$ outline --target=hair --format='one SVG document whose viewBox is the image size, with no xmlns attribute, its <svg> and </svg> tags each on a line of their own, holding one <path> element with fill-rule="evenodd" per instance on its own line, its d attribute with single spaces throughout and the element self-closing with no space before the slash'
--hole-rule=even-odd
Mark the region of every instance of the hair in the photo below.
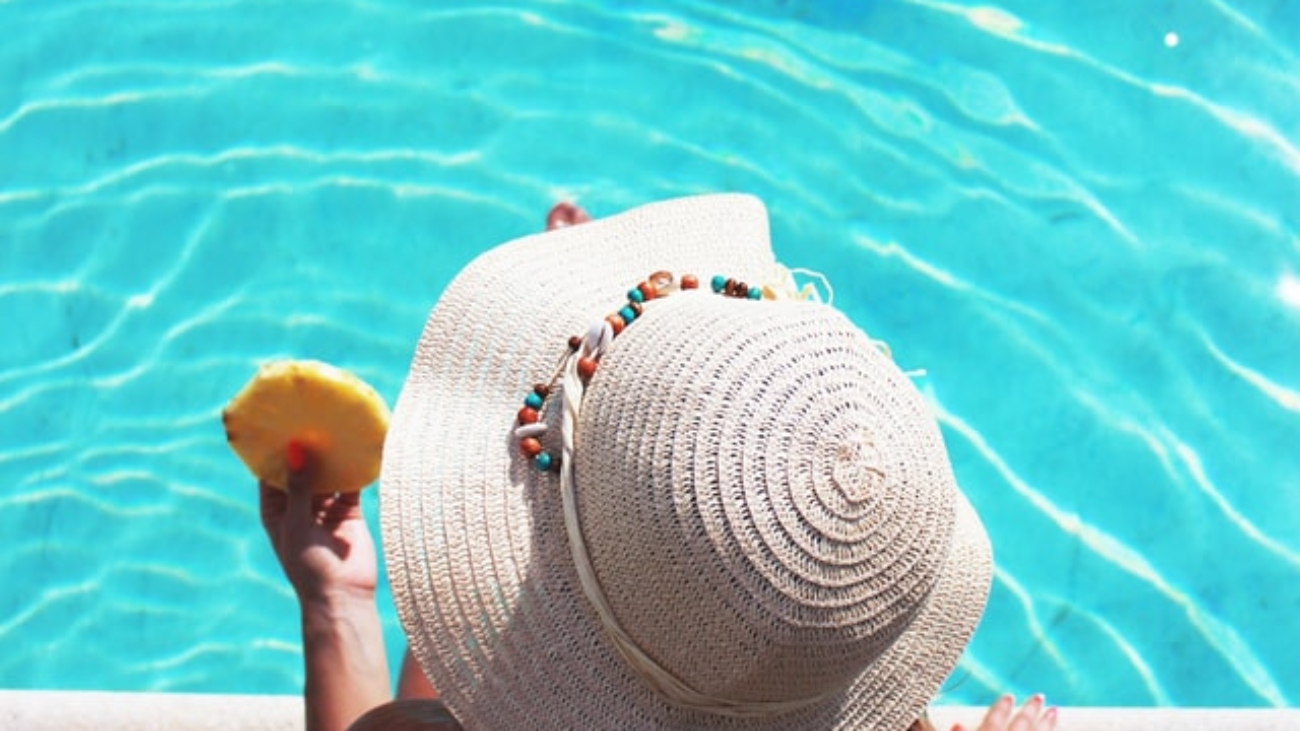
<svg viewBox="0 0 1300 731">
<path fill-rule="evenodd" d="M 421 699 L 402 699 L 388 702 L 371 709 L 348 727 L 348 731 L 461 731 L 460 725 L 441 701 Z"/>
</svg>

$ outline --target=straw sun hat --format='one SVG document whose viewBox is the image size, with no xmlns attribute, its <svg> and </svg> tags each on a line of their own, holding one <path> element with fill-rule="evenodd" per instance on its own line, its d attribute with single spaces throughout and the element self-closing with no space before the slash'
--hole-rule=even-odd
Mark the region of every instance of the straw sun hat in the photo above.
<svg viewBox="0 0 1300 731">
<path fill-rule="evenodd" d="M 828 305 L 779 297 L 794 291 L 770 250 L 765 210 L 752 196 L 718 194 L 652 204 L 609 218 L 510 242 L 477 258 L 450 284 L 429 317 L 393 418 L 384 456 L 381 496 L 383 538 L 396 604 L 414 655 L 466 729 L 902 729 L 918 717 L 955 665 L 983 611 L 992 570 L 989 542 L 973 509 L 956 486 L 936 423 L 907 376 L 848 319 Z M 646 298 L 618 336 L 605 316 Z M 750 283 L 712 292 L 714 274 Z M 647 280 L 657 288 L 640 298 L 629 291 Z M 689 272 L 702 282 L 696 291 L 681 290 Z"/>
</svg>

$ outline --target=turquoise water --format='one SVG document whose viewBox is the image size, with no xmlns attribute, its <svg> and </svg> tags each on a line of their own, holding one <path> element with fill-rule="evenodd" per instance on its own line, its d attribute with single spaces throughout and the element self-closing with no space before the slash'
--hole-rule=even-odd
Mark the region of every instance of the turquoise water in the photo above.
<svg viewBox="0 0 1300 731">
<path fill-rule="evenodd" d="M 717 190 L 751 191 L 769 203 L 778 257 L 830 275 L 839 305 L 872 334 L 889 341 L 901 366 L 927 369 L 920 383 L 938 410 L 959 478 L 989 526 L 999 564 L 989 611 L 943 701 L 984 702 L 1003 689 L 1084 705 L 1290 705 L 1300 694 L 1300 206 L 1300 3 L 1236 0 L 1106 3 L 761 2 L 740 13 L 717 1 L 482 3 L 0 0 L 0 306 L 0 574 L 0 687 L 296 693 L 301 683 L 296 606 L 259 529 L 254 485 L 224 444 L 218 411 L 261 361 L 280 356 L 321 358 L 356 371 L 394 401 L 426 312 L 455 271 L 484 248 L 539 228 L 552 201 L 573 197 L 598 216 L 662 197 Z M 403 647 L 390 601 L 382 604 L 391 657 Z"/>
</svg>

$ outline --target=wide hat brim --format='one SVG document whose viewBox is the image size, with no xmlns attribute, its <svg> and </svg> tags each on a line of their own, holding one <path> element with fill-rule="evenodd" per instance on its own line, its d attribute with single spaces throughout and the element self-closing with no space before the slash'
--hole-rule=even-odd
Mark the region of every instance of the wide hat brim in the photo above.
<svg viewBox="0 0 1300 731">
<path fill-rule="evenodd" d="M 667 702 L 634 673 L 612 646 L 580 586 L 567 541 L 559 497 L 537 488 L 542 479 L 518 451 L 510 433 L 523 396 L 552 373 L 570 335 L 581 334 L 625 299 L 627 290 L 655 270 L 696 273 L 704 282 L 717 273 L 762 282 L 774 266 L 765 211 L 759 200 L 743 195 L 711 195 L 650 204 L 616 216 L 511 242 L 485 253 L 466 267 L 448 287 L 429 316 L 390 426 L 381 478 L 381 517 L 386 560 L 398 613 L 415 657 L 465 729 L 901 729 L 917 717 L 956 664 L 983 611 L 991 575 L 991 553 L 985 532 L 969 502 L 958 492 L 950 553 L 927 601 L 897 640 L 844 690 L 806 708 L 767 720 L 743 720 L 682 709 Z"/>
</svg>

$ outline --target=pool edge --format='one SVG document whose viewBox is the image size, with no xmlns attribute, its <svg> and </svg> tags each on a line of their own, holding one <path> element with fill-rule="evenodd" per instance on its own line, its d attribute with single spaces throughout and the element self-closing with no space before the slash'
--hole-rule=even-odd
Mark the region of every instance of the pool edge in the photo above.
<svg viewBox="0 0 1300 731">
<path fill-rule="evenodd" d="M 276 695 L 242 695 L 136 692 L 18 690 L 0 690 L 0 728 L 30 731 L 100 729 L 106 731 L 152 729 L 164 729 L 217 731 L 241 729 L 256 731 L 300 731 L 304 728 L 302 699 L 298 696 Z"/>
<path fill-rule="evenodd" d="M 96 729 L 102 730 L 175 729 L 297 731 L 303 729 L 303 707 L 299 696 L 60 691 L 0 690 L 0 728 L 30 731 Z M 1115 728 L 1136 731 L 1177 729 L 1181 731 L 1293 731 L 1300 728 L 1300 709 L 1158 708 L 1067 708 L 1061 709 L 1058 731 L 1108 731 Z M 931 717 L 938 729 L 948 729 L 959 721 L 974 729 L 983 711 L 981 707 L 948 706 L 932 708 Z"/>
<path fill-rule="evenodd" d="M 1300 709 L 1206 708 L 1097 707 L 1061 707 L 1056 731 L 1295 731 L 1300 728 Z M 959 721 L 967 728 L 975 729 L 987 708 L 981 707 L 953 707 L 934 707 L 929 714 L 936 728 L 946 731 Z"/>
</svg>

